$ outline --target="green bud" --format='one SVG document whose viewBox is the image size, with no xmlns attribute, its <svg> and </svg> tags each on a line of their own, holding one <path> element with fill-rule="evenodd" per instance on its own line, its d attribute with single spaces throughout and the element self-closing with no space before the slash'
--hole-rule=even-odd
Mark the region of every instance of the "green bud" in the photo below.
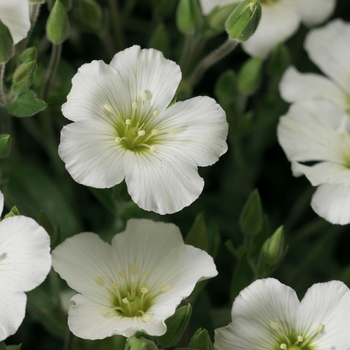
<svg viewBox="0 0 350 350">
<path fill-rule="evenodd" d="M 158 350 L 157 346 L 150 340 L 145 338 L 133 336 L 127 340 L 127 342 L 125 346 L 125 350 Z"/>
<path fill-rule="evenodd" d="M 263 61 L 261 57 L 257 56 L 252 58 L 245 62 L 238 75 L 238 88 L 240 92 L 244 95 L 248 96 L 254 94 L 259 87 L 261 83 L 263 70 Z"/>
<path fill-rule="evenodd" d="M 247 235 L 254 235 L 258 233 L 262 225 L 263 218 L 261 202 L 258 190 L 256 188 L 251 194 L 248 199 L 244 206 L 240 215 L 239 221 L 240 227 L 243 233 Z"/>
<path fill-rule="evenodd" d="M 13 91 L 16 95 L 21 93 L 29 89 L 29 88 L 33 82 L 36 73 L 37 65 L 36 61 L 30 61 L 20 65 L 16 70 L 13 75 L 12 83 L 12 87 Z"/>
<path fill-rule="evenodd" d="M 215 7 L 210 13 L 207 18 L 208 22 L 210 26 L 211 27 L 215 29 L 223 29 L 223 31 L 225 27 L 225 23 L 229 16 L 232 12 L 239 4 L 235 3 L 220 7 Z"/>
<path fill-rule="evenodd" d="M 52 43 L 57 45 L 62 43 L 68 38 L 70 31 L 70 25 L 66 9 L 62 4 L 60 0 L 56 0 L 48 19 L 46 26 L 46 31 L 47 37 Z"/>
<path fill-rule="evenodd" d="M 234 101 L 237 82 L 237 77 L 235 71 L 231 69 L 222 73 L 216 82 L 215 87 L 215 93 L 218 98 L 220 101 L 220 103 L 227 103 L 232 102 Z"/>
<path fill-rule="evenodd" d="M 163 23 L 160 23 L 156 28 L 154 31 L 149 43 L 149 47 L 156 49 L 162 52 L 165 56 L 166 57 L 169 51 L 169 42 L 170 42 L 168 33 L 166 27 Z"/>
<path fill-rule="evenodd" d="M 285 71 L 291 64 L 291 59 L 289 51 L 286 45 L 282 44 L 278 44 L 273 50 L 270 55 L 267 65 L 267 73 L 272 77 L 281 77 Z"/>
<path fill-rule="evenodd" d="M 264 254 L 266 263 L 270 265 L 274 265 L 277 264 L 283 255 L 284 249 L 284 232 L 283 225 L 276 230 L 270 238 L 266 240 L 262 248 L 262 254 Z"/>
<path fill-rule="evenodd" d="M 190 348 L 201 350 L 213 350 L 213 348 L 211 340 L 208 331 L 205 329 L 199 328 L 195 333 L 191 339 L 191 340 L 188 346 Z"/>
<path fill-rule="evenodd" d="M 11 147 L 11 136 L 8 134 L 4 134 L 0 135 L 0 158 L 5 158 L 9 154 Z"/>
<path fill-rule="evenodd" d="M 177 10 L 177 26 L 179 31 L 185 34 L 192 34 L 201 27 L 203 18 L 200 5 L 199 0 L 180 0 Z"/>
<path fill-rule="evenodd" d="M 162 348 L 169 348 L 177 344 L 181 338 L 187 326 L 191 316 L 192 312 L 192 308 L 190 304 L 188 304 L 177 309 L 174 315 L 169 318 L 165 321 L 167 327 L 167 331 L 164 335 L 157 337 L 158 341 Z"/>
<path fill-rule="evenodd" d="M 14 54 L 14 48 L 12 36 L 10 32 L 8 27 L 0 20 L 0 39 L 1 37 L 0 44 L 0 63 L 7 62 Z"/>
<path fill-rule="evenodd" d="M 261 17 L 261 3 L 257 0 L 245 0 L 239 4 L 231 14 L 227 20 L 225 27 L 226 31 L 231 39 L 242 41 L 248 40 L 250 36 L 254 33 L 260 21 Z"/>
<path fill-rule="evenodd" d="M 96 27 L 100 27 L 100 26 L 102 19 L 102 10 L 99 4 L 96 2 L 92 0 L 82 0 L 81 3 L 81 14 L 86 22 L 88 22 L 91 26 Z"/>
<path fill-rule="evenodd" d="M 20 215 L 20 213 L 17 207 L 15 205 L 4 217 L 4 219 L 11 217 Z"/>
<path fill-rule="evenodd" d="M 24 51 L 22 53 L 19 58 L 19 63 L 21 64 L 27 62 L 36 60 L 37 56 L 37 50 L 35 47 L 32 47 L 28 48 Z"/>
<path fill-rule="evenodd" d="M 67 12 L 69 12 L 72 6 L 72 0 L 61 0 L 62 5 L 64 6 Z M 48 7 L 50 11 L 51 11 L 54 6 L 56 0 L 49 0 L 48 3 Z"/>
</svg>

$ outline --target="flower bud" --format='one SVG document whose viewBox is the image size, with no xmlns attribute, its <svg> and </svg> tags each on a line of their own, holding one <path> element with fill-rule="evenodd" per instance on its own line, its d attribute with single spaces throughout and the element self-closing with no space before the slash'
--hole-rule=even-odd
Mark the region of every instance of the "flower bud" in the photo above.
<svg viewBox="0 0 350 350">
<path fill-rule="evenodd" d="M 13 75 L 12 83 L 12 87 L 13 91 L 15 94 L 19 94 L 25 91 L 30 87 L 33 82 L 36 73 L 37 65 L 36 61 L 30 61 L 22 64 L 17 68 Z"/>
<path fill-rule="evenodd" d="M 257 56 L 252 58 L 245 62 L 239 73 L 238 78 L 238 88 L 241 93 L 247 96 L 254 94 L 259 87 L 261 82 L 263 70 L 263 62 L 261 57 Z"/>
<path fill-rule="evenodd" d="M 56 0 L 48 19 L 46 26 L 46 30 L 47 38 L 53 43 L 57 45 L 62 43 L 68 38 L 70 31 L 70 25 L 66 10 L 60 1 L 61 0 Z"/>
<path fill-rule="evenodd" d="M 0 39 L 1 37 L 0 44 L 0 63 L 7 62 L 14 54 L 14 48 L 12 36 L 8 27 L 0 20 Z"/>
<path fill-rule="evenodd" d="M 27 62 L 36 60 L 37 56 L 37 50 L 35 47 L 32 47 L 28 48 L 24 51 L 22 53 L 19 58 L 19 63 L 21 64 Z"/>
<path fill-rule="evenodd" d="M 158 350 L 157 346 L 150 340 L 145 338 L 133 336 L 127 340 L 127 342 L 125 346 L 125 350 Z"/>
<path fill-rule="evenodd" d="M 179 31 L 185 34 L 192 34 L 200 28 L 203 19 L 200 5 L 198 0 L 180 0 L 177 10 L 177 26 Z"/>
<path fill-rule="evenodd" d="M 239 4 L 235 3 L 233 3 L 225 6 L 219 7 L 215 7 L 209 14 L 207 19 L 210 26 L 211 27 L 215 29 L 224 29 L 226 20 L 232 12 Z"/>
<path fill-rule="evenodd" d="M 209 334 L 207 330 L 205 329 L 199 328 L 192 337 L 188 346 L 190 349 L 211 350 L 213 349 Z"/>
<path fill-rule="evenodd" d="M 229 36 L 229 38 L 241 41 L 246 41 L 255 31 L 260 21 L 261 17 L 261 5 L 259 1 L 255 0 L 245 0 L 238 5 L 228 18 L 226 22 L 225 29 Z"/>
<path fill-rule="evenodd" d="M 4 134 L 0 135 L 0 158 L 4 158 L 9 154 L 11 147 L 11 138 L 9 134 Z"/>
<path fill-rule="evenodd" d="M 257 234 L 261 228 L 263 219 L 261 202 L 260 197 L 258 190 L 254 190 L 249 197 L 242 210 L 239 220 L 239 224 L 242 231 L 245 235 L 250 236 Z"/>
<path fill-rule="evenodd" d="M 283 255 L 284 249 L 284 234 L 283 225 L 276 230 L 270 238 L 266 240 L 262 248 L 263 254 L 265 255 L 266 263 L 270 265 L 273 265 L 277 264 Z"/>
</svg>

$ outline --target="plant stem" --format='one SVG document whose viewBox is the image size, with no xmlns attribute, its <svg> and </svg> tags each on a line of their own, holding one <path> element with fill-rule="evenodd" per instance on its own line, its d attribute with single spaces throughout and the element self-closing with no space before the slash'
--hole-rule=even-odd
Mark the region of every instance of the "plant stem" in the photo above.
<svg viewBox="0 0 350 350">
<path fill-rule="evenodd" d="M 48 94 L 51 88 L 54 77 L 58 66 L 59 62 L 61 56 L 62 44 L 52 44 L 52 48 L 50 61 L 45 81 L 43 90 L 42 95 L 43 100 L 47 101 Z"/>
<path fill-rule="evenodd" d="M 4 106 L 6 101 L 6 97 L 4 91 L 4 86 L 3 84 L 4 80 L 4 76 L 6 67 L 6 63 L 5 62 L 1 62 L 0 65 L 0 106 Z"/>
<path fill-rule="evenodd" d="M 190 79 L 191 82 L 194 86 L 198 83 L 204 74 L 209 68 L 227 55 L 237 47 L 239 41 L 230 39 L 227 39 L 224 44 L 223 44 L 218 48 L 203 59 L 199 63 L 195 69 Z"/>
<path fill-rule="evenodd" d="M 111 14 L 112 30 L 113 37 L 116 45 L 117 51 L 124 49 L 125 45 L 125 43 L 122 29 L 120 12 L 118 2 L 118 0 L 108 0 L 108 2 Z"/>
</svg>

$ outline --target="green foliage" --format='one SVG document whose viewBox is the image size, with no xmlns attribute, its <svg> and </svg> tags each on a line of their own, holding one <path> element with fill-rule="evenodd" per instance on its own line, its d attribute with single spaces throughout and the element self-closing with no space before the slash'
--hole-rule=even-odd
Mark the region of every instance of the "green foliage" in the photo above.
<svg viewBox="0 0 350 350">
<path fill-rule="evenodd" d="M 24 92 L 27 91 L 32 84 L 34 80 L 36 72 L 37 66 L 37 65 L 36 61 L 27 61 L 19 66 L 16 70 L 13 75 L 12 83 L 12 87 L 13 91 L 15 94 L 19 94 Z"/>
<path fill-rule="evenodd" d="M 193 224 L 185 239 L 185 243 L 193 246 L 197 248 L 201 249 L 205 251 L 208 251 L 209 246 L 208 241 L 208 233 L 205 221 L 204 213 L 201 213 L 197 215 Z"/>
<path fill-rule="evenodd" d="M 180 32 L 186 34 L 192 34 L 199 29 L 202 24 L 203 20 L 199 0 L 180 0 L 178 5 L 177 12 L 177 27 Z"/>
<path fill-rule="evenodd" d="M 11 217 L 20 215 L 20 213 L 17 207 L 15 206 L 13 207 L 12 207 L 10 211 L 4 216 L 4 219 Z"/>
<path fill-rule="evenodd" d="M 47 105 L 44 101 L 36 97 L 35 91 L 28 90 L 18 95 L 18 96 L 13 102 L 9 103 L 6 107 L 9 113 L 14 116 L 19 117 L 29 117 L 34 115 L 46 109 Z"/>
<path fill-rule="evenodd" d="M 252 192 L 244 206 L 240 215 L 239 223 L 242 231 L 245 235 L 253 235 L 257 234 L 261 227 L 262 223 L 262 210 L 260 196 L 257 189 Z"/>
<path fill-rule="evenodd" d="M 10 135 L 8 134 L 4 134 L 0 135 L 0 158 L 4 158 L 8 156 L 10 152 L 11 148 L 12 140 Z"/>
<path fill-rule="evenodd" d="M 260 86 L 262 78 L 263 68 L 263 61 L 261 57 L 257 56 L 247 60 L 240 70 L 238 76 L 238 88 L 240 92 L 244 95 L 249 96 L 253 94 L 257 91 Z"/>
<path fill-rule="evenodd" d="M 32 61 L 35 61 L 37 57 L 37 51 L 36 47 L 31 47 L 29 48 L 28 48 L 22 52 L 19 58 L 19 63 L 21 64 Z"/>
<path fill-rule="evenodd" d="M 192 312 L 192 308 L 190 304 L 188 304 L 177 309 L 174 315 L 169 318 L 165 321 L 167 328 L 167 332 L 163 335 L 156 338 L 158 342 L 162 348 L 167 348 L 175 346 L 181 338 L 190 320 Z"/>
<path fill-rule="evenodd" d="M 8 27 L 0 20 L 0 38 L 1 36 L 0 45 L 0 63 L 7 62 L 14 54 L 14 46 L 12 36 L 10 32 Z"/>
<path fill-rule="evenodd" d="M 199 328 L 192 337 L 188 346 L 192 349 L 203 350 L 213 350 L 213 348 L 209 334 L 207 330 L 205 329 Z"/>
</svg>

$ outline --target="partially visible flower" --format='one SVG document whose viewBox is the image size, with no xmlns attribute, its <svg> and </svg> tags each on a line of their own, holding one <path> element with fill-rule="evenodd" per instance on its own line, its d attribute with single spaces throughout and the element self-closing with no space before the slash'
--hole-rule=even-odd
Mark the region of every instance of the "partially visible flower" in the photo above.
<svg viewBox="0 0 350 350">
<path fill-rule="evenodd" d="M 16 44 L 27 36 L 30 26 L 29 4 L 28 0 L 0 0 L 0 20 L 9 28 L 14 44 Z"/>
<path fill-rule="evenodd" d="M 126 230 L 113 238 L 111 245 L 101 240 L 95 233 L 82 233 L 66 240 L 53 251 L 53 267 L 68 284 L 73 289 L 79 293 L 72 298 L 74 305 L 69 308 L 68 326 L 76 336 L 86 339 L 101 339 L 117 334 L 129 337 L 139 330 L 151 335 L 158 336 L 166 332 L 165 319 L 171 316 L 182 299 L 190 295 L 197 281 L 213 277 L 218 273 L 212 258 L 204 251 L 184 244 L 180 231 L 175 225 L 169 223 L 155 222 L 144 219 L 133 219 L 127 222 Z"/>
<path fill-rule="evenodd" d="M 295 176 L 305 175 L 313 186 L 319 186 L 312 198 L 311 206 L 316 213 L 331 223 L 344 225 L 350 223 L 350 119 L 346 112 L 340 107 L 329 101 L 314 99 L 293 103 L 286 115 L 281 117 L 277 131 L 278 141 L 292 164 L 292 169 Z M 304 162 L 318 162 L 313 165 L 301 164 Z"/>
<path fill-rule="evenodd" d="M 350 111 L 350 83 L 349 79 L 350 73 L 350 49 L 349 45 L 350 35 L 350 24 L 338 19 L 330 22 L 324 27 L 312 30 L 307 36 L 304 46 L 310 58 L 324 73 L 328 77 L 313 73 L 300 74 L 294 67 L 290 67 L 286 72 L 281 81 L 280 88 L 280 92 L 283 99 L 289 102 L 294 102 L 314 98 L 318 98 L 331 101 L 346 110 Z"/>
<path fill-rule="evenodd" d="M 50 241 L 49 237 L 45 230 L 32 219 L 24 216 L 13 216 L 5 219 L 0 222 L 0 308 L 0 341 L 4 340 L 11 335 L 15 333 L 21 324 L 25 316 L 26 300 L 26 295 L 24 292 L 32 290 L 44 281 L 51 268 Z M 0 191 L 0 216 L 3 210 L 4 200 L 2 193 Z"/>
<path fill-rule="evenodd" d="M 131 197 L 141 208 L 162 214 L 173 213 L 192 203 L 201 193 L 204 183 L 198 172 L 197 167 L 211 165 L 227 150 L 226 140 L 228 128 L 224 110 L 210 97 L 196 97 L 183 102 L 178 102 L 169 106 L 181 79 L 181 73 L 179 67 L 175 62 L 165 59 L 161 52 L 153 49 L 142 49 L 138 46 L 134 46 L 116 54 L 109 65 L 97 60 L 82 66 L 72 80 L 73 86 L 62 109 L 64 116 L 74 122 L 64 127 L 61 134 L 59 153 L 72 177 L 79 183 L 98 188 L 109 188 L 125 180 Z"/>
<path fill-rule="evenodd" d="M 256 56 L 266 57 L 273 48 L 278 44 L 285 41 L 296 32 L 301 22 L 307 25 L 316 25 L 322 23 L 331 15 L 335 8 L 336 0 L 260 0 L 262 10 L 262 14 L 260 22 L 256 31 L 246 42 L 242 43 L 243 48 L 249 55 Z M 226 4 L 241 2 L 241 0 L 201 0 L 202 9 L 204 14 L 208 14 L 214 7 L 228 5 Z"/>
<path fill-rule="evenodd" d="M 221 350 L 321 350 L 344 350 L 349 347 L 350 341 L 349 323 L 350 319 L 350 292 L 347 286 L 339 281 L 314 284 L 306 293 L 303 299 L 299 301 L 295 291 L 289 287 L 272 278 L 255 281 L 241 292 L 234 302 L 232 308 L 232 321 L 228 326 L 220 328 L 215 331 L 215 337 L 214 350 Z"/>
</svg>

